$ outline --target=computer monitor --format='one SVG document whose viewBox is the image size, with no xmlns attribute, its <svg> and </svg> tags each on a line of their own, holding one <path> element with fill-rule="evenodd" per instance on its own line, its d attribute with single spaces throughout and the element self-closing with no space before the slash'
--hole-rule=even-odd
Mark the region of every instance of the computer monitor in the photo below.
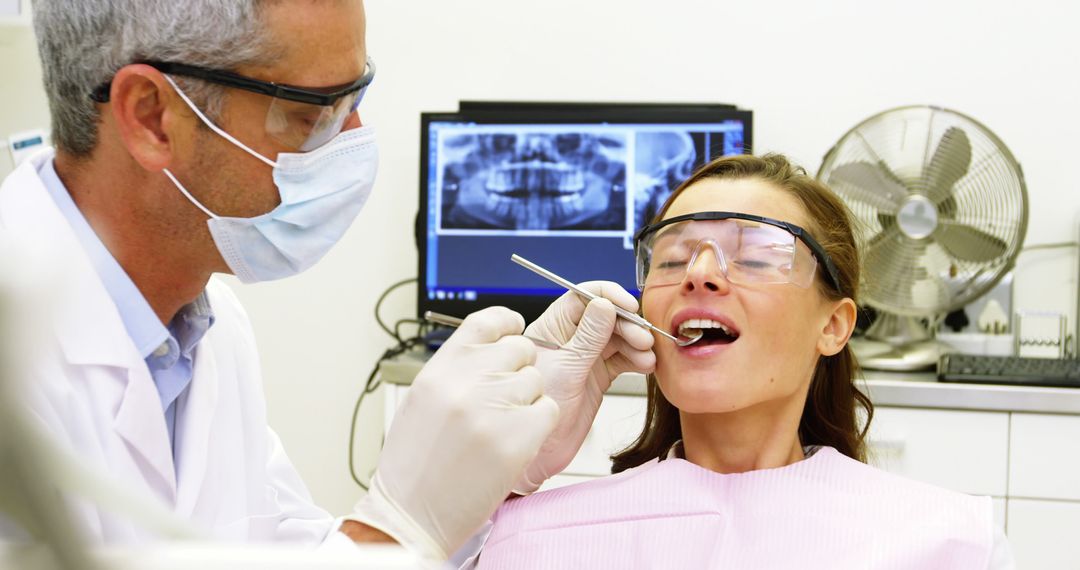
<svg viewBox="0 0 1080 570">
<path fill-rule="evenodd" d="M 514 252 L 575 282 L 601 279 L 614 281 L 636 294 L 633 245 L 634 231 L 650 221 L 674 188 L 698 166 L 717 156 L 750 152 L 753 114 L 730 105 L 658 104 L 479 103 L 462 102 L 457 113 L 423 113 L 421 123 L 420 206 L 417 222 L 419 257 L 418 308 L 421 316 L 427 309 L 459 317 L 491 305 L 509 306 L 532 321 L 563 289 L 509 261 Z"/>
</svg>

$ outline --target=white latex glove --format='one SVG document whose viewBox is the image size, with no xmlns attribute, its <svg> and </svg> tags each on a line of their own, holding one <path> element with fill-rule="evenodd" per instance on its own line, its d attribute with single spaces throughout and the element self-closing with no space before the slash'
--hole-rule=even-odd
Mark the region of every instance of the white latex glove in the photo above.
<svg viewBox="0 0 1080 570">
<path fill-rule="evenodd" d="M 389 430 L 368 495 L 358 503 L 350 518 L 379 529 L 427 559 L 443 560 L 461 546 L 487 520 L 510 493 L 526 464 L 532 459 L 558 419 L 558 405 L 542 395 L 543 381 L 535 366 L 536 347 L 520 335 L 525 322 L 519 314 L 499 306 L 470 314 L 417 375 Z"/>
<path fill-rule="evenodd" d="M 536 366 L 544 375 L 544 394 L 557 402 L 560 410 L 558 423 L 514 487 L 517 494 L 530 494 L 550 477 L 562 471 L 576 455 L 589 431 L 602 399 L 615 377 L 624 372 L 634 371 L 644 373 L 652 372 L 655 367 L 655 356 L 651 350 L 654 340 L 651 332 L 624 319 L 617 319 L 612 302 L 632 312 L 638 311 L 638 301 L 615 282 L 595 281 L 579 285 L 602 298 L 586 304 L 578 294 L 568 292 L 555 301 L 524 333 L 528 336 L 550 341 L 563 346 L 560 350 L 540 349 Z"/>
</svg>

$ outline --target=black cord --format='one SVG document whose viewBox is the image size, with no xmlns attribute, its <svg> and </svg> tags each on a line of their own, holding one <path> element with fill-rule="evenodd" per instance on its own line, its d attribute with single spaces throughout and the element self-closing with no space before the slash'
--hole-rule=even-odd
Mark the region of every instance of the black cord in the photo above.
<svg viewBox="0 0 1080 570">
<path fill-rule="evenodd" d="M 415 319 L 402 319 L 397 322 L 394 327 L 394 333 L 397 338 L 404 338 L 401 334 L 401 330 L 402 325 L 417 325 L 418 327 L 416 336 L 420 336 L 420 332 L 427 323 L 426 321 Z"/>
<path fill-rule="evenodd" d="M 389 357 L 393 349 L 385 351 L 377 363 L 366 381 L 363 389 L 358 398 L 354 407 L 350 428 L 348 452 L 348 459 L 350 474 L 356 484 L 366 491 L 368 490 L 368 486 L 361 481 L 355 470 L 355 443 L 356 425 L 364 398 L 369 394 L 374 392 L 382 383 L 376 380 L 383 360 Z"/>
<path fill-rule="evenodd" d="M 409 283 L 417 281 L 416 277 L 396 282 L 382 293 L 375 304 L 375 318 L 377 323 L 383 330 L 397 341 L 395 345 L 384 352 L 379 358 L 367 379 L 354 407 L 350 428 L 348 455 L 348 461 L 350 474 L 355 483 L 367 492 L 369 486 L 361 481 L 355 470 L 355 451 L 356 427 L 363 401 L 367 395 L 374 393 L 382 384 L 379 372 L 384 361 L 394 358 L 414 348 L 423 342 L 427 322 L 415 319 L 404 319 L 397 321 L 392 329 L 381 320 L 380 309 L 382 304 L 392 291 Z M 409 338 L 402 338 L 401 333 L 401 327 L 408 324 L 418 325 L 416 336 Z"/>
<path fill-rule="evenodd" d="M 355 483 L 367 492 L 369 486 L 362 482 L 356 472 L 355 465 L 355 448 L 356 426 L 362 404 L 366 396 L 376 391 L 382 384 L 381 379 L 378 374 L 384 361 L 395 357 L 414 348 L 424 340 L 422 334 L 412 338 L 407 339 L 384 352 L 369 375 L 354 407 L 351 423 L 349 441 L 348 459 L 350 474 Z"/>
<path fill-rule="evenodd" d="M 375 319 L 377 323 L 385 332 L 396 340 L 400 344 L 404 340 L 397 334 L 396 330 L 392 330 L 381 320 L 380 313 L 380 309 L 381 305 L 391 292 L 400 287 L 409 283 L 417 281 L 417 278 L 409 278 L 397 282 L 392 285 L 383 292 L 378 299 L 375 305 Z"/>
</svg>

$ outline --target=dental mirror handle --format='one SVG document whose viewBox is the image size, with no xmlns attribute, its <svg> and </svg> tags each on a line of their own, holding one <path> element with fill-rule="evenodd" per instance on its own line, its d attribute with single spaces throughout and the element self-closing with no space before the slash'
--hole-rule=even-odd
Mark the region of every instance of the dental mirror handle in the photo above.
<svg viewBox="0 0 1080 570">
<path fill-rule="evenodd" d="M 598 296 L 555 274 L 516 254 L 512 254 L 511 260 L 543 277 L 572 291 L 590 301 L 599 297 Z M 631 322 L 645 328 L 650 329 L 678 343 L 679 339 L 658 327 L 639 315 L 613 304 L 615 310 L 618 315 Z"/>
<path fill-rule="evenodd" d="M 424 320 L 450 327 L 457 328 L 463 323 L 463 319 L 427 310 L 424 314 Z M 533 342 L 536 346 L 553 350 L 558 350 L 563 348 L 557 344 L 544 340 L 528 336 L 524 337 Z"/>
</svg>

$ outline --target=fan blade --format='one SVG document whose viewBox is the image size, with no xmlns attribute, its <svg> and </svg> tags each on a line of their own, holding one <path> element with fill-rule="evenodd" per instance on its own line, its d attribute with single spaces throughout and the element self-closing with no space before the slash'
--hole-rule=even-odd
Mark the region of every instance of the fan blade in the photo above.
<svg viewBox="0 0 1080 570">
<path fill-rule="evenodd" d="M 898 232 L 893 228 L 887 228 L 872 238 L 863 252 L 863 273 L 869 282 L 876 284 L 871 288 L 879 291 L 894 290 L 899 286 L 903 290 L 904 285 L 923 276 L 918 272 L 920 259 L 925 249 L 925 244 L 898 237 Z M 891 299 L 893 295 L 885 297 Z"/>
<path fill-rule="evenodd" d="M 1008 249 L 1008 244 L 1000 238 L 968 225 L 956 223 L 944 223 L 939 228 L 935 237 L 940 245 L 952 255 L 963 260 L 979 262 L 986 262 L 994 260 L 1004 255 Z"/>
<path fill-rule="evenodd" d="M 883 225 L 882 230 L 866 241 L 862 248 L 863 255 L 866 256 L 877 249 L 884 242 L 888 239 L 893 237 L 898 233 L 895 224 Z"/>
<path fill-rule="evenodd" d="M 885 303 L 891 307 L 910 307 L 912 302 L 910 289 L 914 281 L 913 274 L 891 255 L 867 255 L 862 271 L 865 276 L 865 284 L 864 299 L 871 299 Z"/>
<path fill-rule="evenodd" d="M 970 166 L 972 156 L 971 145 L 968 137 L 964 131 L 957 127 L 949 127 L 941 138 L 930 162 L 924 169 L 922 177 L 929 197 L 935 205 L 939 205 L 952 196 L 954 184 L 966 174 Z"/>
<path fill-rule="evenodd" d="M 898 211 L 902 202 L 908 195 L 908 190 L 884 163 L 853 162 L 842 165 L 834 169 L 829 175 L 828 184 L 839 193 L 872 206 L 882 212 L 894 214 Z"/>
</svg>

